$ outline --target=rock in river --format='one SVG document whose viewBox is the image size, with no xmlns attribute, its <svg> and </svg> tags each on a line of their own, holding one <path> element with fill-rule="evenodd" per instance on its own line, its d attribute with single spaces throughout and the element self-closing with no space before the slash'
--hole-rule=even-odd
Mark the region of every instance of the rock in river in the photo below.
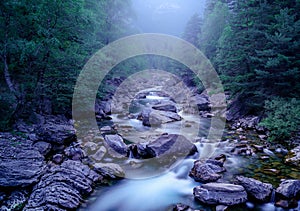
<svg viewBox="0 0 300 211">
<path fill-rule="evenodd" d="M 44 170 L 45 166 L 44 158 L 36 148 L 31 146 L 32 142 L 23 140 L 18 140 L 14 141 L 5 139 L 0 141 L 0 187 L 18 187 L 20 186 L 25 187 L 36 183 L 42 174 Z"/>
<path fill-rule="evenodd" d="M 276 190 L 276 194 L 282 197 L 289 199 L 299 196 L 300 196 L 300 180 L 284 180 Z"/>
<path fill-rule="evenodd" d="M 205 204 L 214 205 L 222 204 L 223 205 L 234 205 L 243 203 L 247 201 L 247 194 L 243 186 L 224 183 L 208 183 L 200 186 L 195 187 L 193 191 L 194 197 L 201 202 Z"/>
<path fill-rule="evenodd" d="M 225 172 L 226 170 L 223 166 L 223 162 L 219 160 L 208 159 L 206 162 L 201 161 L 203 160 L 198 160 L 194 162 L 194 165 L 192 169 L 191 170 L 189 175 L 196 181 L 207 183 L 208 182 L 214 182 L 221 178 L 222 177 L 219 173 Z"/>
<path fill-rule="evenodd" d="M 290 151 L 286 157 L 285 161 L 286 163 L 294 165 L 300 167 L 300 146 L 299 146 L 295 148 Z"/>
<path fill-rule="evenodd" d="M 109 147 L 119 154 L 122 155 L 126 156 L 128 152 L 128 148 L 126 144 L 124 142 L 121 136 L 117 135 L 106 135 L 105 137 L 105 141 Z"/>
<path fill-rule="evenodd" d="M 82 201 L 83 196 L 89 195 L 92 191 L 92 186 L 94 182 L 98 181 L 102 178 L 87 166 L 77 161 L 68 160 L 63 163 L 59 166 L 55 165 L 49 168 L 47 172 L 41 179 L 39 183 L 35 186 L 26 206 L 25 210 L 29 211 L 44 210 L 71 210 L 75 209 L 79 206 Z"/>
<path fill-rule="evenodd" d="M 109 178 L 115 179 L 118 178 L 124 178 L 125 176 L 125 174 L 123 170 L 118 164 L 112 163 L 97 163 L 92 166 L 94 166 L 94 170 L 98 173 L 104 177 Z"/>
<path fill-rule="evenodd" d="M 194 144 L 192 143 L 182 135 L 172 134 L 165 134 L 160 137 L 154 141 L 148 144 L 147 145 L 146 147 L 151 157 L 167 157 L 182 156 L 186 156 L 195 153 L 197 150 Z"/>
<path fill-rule="evenodd" d="M 176 106 L 172 104 L 168 103 L 164 103 L 166 104 L 160 104 L 152 106 L 153 109 L 158 110 L 164 111 L 177 112 Z"/>
<path fill-rule="evenodd" d="M 258 201 L 265 202 L 269 201 L 273 190 L 273 186 L 272 185 L 268 183 L 264 183 L 254 179 L 241 176 L 237 176 L 236 179 L 236 183 L 239 185 L 243 186 L 248 194 L 249 197 L 253 199 Z"/>
</svg>

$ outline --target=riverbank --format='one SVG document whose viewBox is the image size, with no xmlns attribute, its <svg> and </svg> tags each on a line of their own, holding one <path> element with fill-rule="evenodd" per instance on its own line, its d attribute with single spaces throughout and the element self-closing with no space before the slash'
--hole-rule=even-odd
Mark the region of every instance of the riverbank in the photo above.
<svg viewBox="0 0 300 211">
<path fill-rule="evenodd" d="M 91 210 L 94 205 L 101 211 L 107 204 L 106 196 L 110 198 L 124 194 L 134 196 L 140 193 L 140 201 L 132 197 L 126 199 L 133 209 L 137 209 L 139 202 L 148 199 L 154 195 L 161 199 L 160 209 L 168 209 L 179 202 L 187 205 L 178 205 L 173 210 L 187 210 L 188 206 L 198 209 L 210 210 L 216 207 L 219 209 L 234 206 L 230 209 L 266 210 L 265 206 L 269 206 L 268 210 L 274 209 L 274 204 L 280 207 L 291 208 L 298 207 L 297 202 L 299 195 L 299 183 L 290 180 L 299 180 L 299 142 L 297 138 L 290 144 L 284 145 L 267 142 L 267 131 L 258 125 L 259 118 L 252 116 L 244 117 L 228 123 L 225 129 L 222 139 L 213 144 L 214 148 L 214 157 L 223 154 L 227 160 L 222 164 L 215 165 L 215 161 L 200 158 L 211 143 L 205 137 L 205 131 L 209 128 L 211 116 L 208 99 L 204 94 L 194 94 L 195 104 L 202 109 L 200 113 L 200 121 L 198 114 L 188 115 L 180 111 L 180 107 L 167 96 L 149 90 L 137 97 L 131 115 L 112 114 L 111 108 L 108 102 L 101 102 L 98 108 L 97 117 L 101 133 L 87 130 L 83 140 L 78 140 L 73 121 L 61 116 L 41 116 L 37 114 L 32 115 L 30 124 L 20 121 L 15 126 L 13 131 L 9 133 L 1 133 L 1 176 L 0 185 L 2 190 L 0 194 L 1 209 L 16 210 L 36 210 L 40 209 L 69 210 L 76 209 Z M 250 183 L 259 187 L 264 183 L 268 190 L 263 203 L 254 197 L 248 197 L 253 195 L 252 190 L 246 190 Z M 115 201 L 114 210 L 121 209 L 124 201 Z M 234 194 L 243 196 L 239 203 L 233 202 Z M 150 201 L 144 210 L 151 210 L 156 203 Z M 212 193 L 215 199 L 203 195 L 203 191 Z M 225 195 L 229 197 L 227 201 L 218 201 Z M 237 183 L 237 176 L 246 176 L 241 181 Z M 194 135 L 194 127 L 199 129 L 201 133 Z M 215 195 L 214 191 L 221 191 L 223 195 Z M 146 191 L 151 187 L 155 188 L 152 192 Z M 103 186 L 103 184 L 115 184 L 116 185 Z M 136 181 L 137 177 L 146 178 Z M 237 193 L 232 193 L 232 189 L 236 189 Z M 137 131 L 142 132 L 136 137 Z M 148 195 L 142 195 L 145 191 Z"/>
</svg>

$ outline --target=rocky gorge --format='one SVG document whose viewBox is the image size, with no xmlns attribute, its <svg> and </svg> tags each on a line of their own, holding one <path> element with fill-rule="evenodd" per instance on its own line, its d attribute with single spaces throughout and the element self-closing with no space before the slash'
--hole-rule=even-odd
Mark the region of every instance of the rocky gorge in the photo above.
<svg viewBox="0 0 300 211">
<path fill-rule="evenodd" d="M 0 133 L 0 210 L 135 210 L 273 210 L 277 207 L 294 210 L 299 209 L 300 185 L 300 172 L 299 168 L 300 158 L 299 141 L 296 137 L 290 145 L 274 144 L 267 141 L 268 133 L 259 123 L 259 116 L 242 116 L 232 119 L 230 115 L 222 139 L 212 143 L 204 137 L 213 114 L 207 93 L 194 91 L 188 94 L 177 90 L 184 90 L 176 78 L 166 77 L 165 85 L 142 82 L 143 90 L 137 95 L 128 97 L 137 90 L 128 91 L 132 84 L 126 82 L 126 89 L 120 86 L 116 101 L 103 101 L 96 104 L 96 116 L 100 130 L 96 131 L 89 129 L 84 130 L 83 139 L 78 138 L 76 128 L 77 123 L 62 116 L 43 116 L 33 113 L 29 123 L 21 120 L 15 124 L 13 132 Z M 141 194 L 141 199 L 131 197 L 134 202 L 126 207 L 122 207 L 125 202 L 111 199 L 125 196 L 132 193 L 127 191 L 136 191 Z M 144 200 L 143 189 L 149 192 L 148 198 L 155 194 L 162 199 L 144 205 L 138 200 Z M 214 155 L 206 159 L 202 157 L 208 147 L 213 147 Z M 191 103 L 189 108 L 184 103 L 187 97 Z M 148 189 L 148 186 L 156 187 L 159 191 Z M 177 93 L 175 97 L 166 93 Z M 106 207 L 105 203 L 111 203 L 111 207 Z M 198 112 L 191 108 L 196 105 Z M 126 90 L 126 94 L 122 94 L 122 90 Z"/>
</svg>

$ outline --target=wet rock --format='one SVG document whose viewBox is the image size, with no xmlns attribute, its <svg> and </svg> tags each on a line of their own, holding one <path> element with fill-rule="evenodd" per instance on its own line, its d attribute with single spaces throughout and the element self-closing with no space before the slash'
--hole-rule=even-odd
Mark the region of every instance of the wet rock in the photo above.
<svg viewBox="0 0 300 211">
<path fill-rule="evenodd" d="M 249 198 L 262 202 L 267 202 L 269 201 L 273 190 L 273 186 L 272 185 L 268 183 L 264 183 L 254 179 L 241 176 L 237 176 L 236 179 L 236 184 L 240 185 L 244 187 L 249 197 Z"/>
<path fill-rule="evenodd" d="M 148 127 L 158 126 L 162 124 L 168 123 L 176 121 L 180 121 L 182 118 L 181 116 L 174 112 L 164 111 L 155 110 L 147 108 L 148 109 L 144 109 L 138 117 L 139 120 L 142 120 L 144 126 L 150 126 Z"/>
<path fill-rule="evenodd" d="M 84 158 L 85 156 L 84 151 L 83 151 L 78 143 L 72 143 L 71 145 L 64 150 L 65 155 L 69 157 L 70 159 L 75 160 L 80 160 Z"/>
<path fill-rule="evenodd" d="M 79 206 L 81 202 L 83 197 L 89 195 L 92 191 L 92 187 L 95 182 L 100 181 L 101 177 L 87 166 L 77 161 L 68 160 L 62 163 L 61 166 L 54 166 L 50 167 L 45 175 L 41 179 L 39 183 L 35 186 L 26 206 L 24 210 L 70 210 L 75 209 Z"/>
<path fill-rule="evenodd" d="M 263 171 L 265 174 L 274 175 L 272 176 L 277 175 L 280 173 L 280 170 L 274 169 L 263 169 Z"/>
<path fill-rule="evenodd" d="M 63 162 L 64 156 L 61 154 L 57 154 L 53 156 L 52 161 L 56 164 L 61 164 Z"/>
<path fill-rule="evenodd" d="M 3 139 L 0 142 L 0 187 L 19 187 L 17 186 L 25 187 L 36 183 L 44 171 L 45 165 L 44 158 L 36 148 L 32 147 L 31 141 L 24 141 L 26 140 L 19 141 L 17 140 L 15 141 Z"/>
<path fill-rule="evenodd" d="M 45 142 L 41 141 L 37 142 L 33 145 L 33 146 L 37 148 L 37 149 L 40 153 L 41 154 L 44 156 L 45 156 L 50 152 L 52 147 L 50 143 Z"/>
<path fill-rule="evenodd" d="M 254 147 L 256 151 L 259 152 L 263 152 L 264 146 L 258 145 L 254 145 L 256 144 L 252 145 L 253 149 Z"/>
<path fill-rule="evenodd" d="M 86 143 L 85 143 L 83 148 L 85 152 L 89 155 L 92 154 L 94 154 L 98 148 L 98 144 L 97 144 L 93 142 L 88 142 Z"/>
<path fill-rule="evenodd" d="M 197 150 L 194 144 L 192 143 L 182 135 L 172 134 L 166 134 L 159 137 L 159 138 L 152 142 L 148 144 L 147 144 L 146 148 L 151 157 L 160 157 L 163 159 L 167 159 L 167 160 L 174 157 L 180 157 L 184 156 L 184 157 L 195 153 Z"/>
<path fill-rule="evenodd" d="M 224 183 L 208 183 L 200 186 L 195 187 L 193 191 L 194 197 L 201 202 L 205 204 L 214 205 L 218 205 L 220 204 L 229 206 L 243 203 L 247 201 L 247 194 L 243 186 Z"/>
<path fill-rule="evenodd" d="M 300 167 L 300 146 L 297 147 L 291 150 L 288 154 L 285 159 L 285 162 L 288 164 L 290 164 Z"/>
<path fill-rule="evenodd" d="M 248 111 L 248 109 L 244 106 L 243 101 L 244 103 L 244 99 L 239 99 L 239 97 L 238 97 L 234 99 L 229 103 L 226 114 L 226 119 L 229 121 L 233 121 L 238 119 L 244 116 L 245 116 Z"/>
<path fill-rule="evenodd" d="M 101 161 L 107 152 L 106 148 L 103 146 L 102 146 L 96 151 L 97 152 L 91 155 L 92 154 L 88 154 L 89 157 L 90 155 L 90 159 L 91 157 L 94 161 L 98 162 Z"/>
<path fill-rule="evenodd" d="M 151 158 L 153 156 L 149 150 L 147 148 L 147 143 L 137 143 L 139 144 L 134 144 L 130 145 L 130 149 L 132 157 L 135 158 L 139 159 L 141 158 L 148 159 L 146 158 Z"/>
<path fill-rule="evenodd" d="M 106 116 L 107 115 L 111 114 L 111 105 L 110 101 L 101 101 L 98 99 L 96 99 L 95 108 L 95 113 L 101 116 L 104 115 Z"/>
<path fill-rule="evenodd" d="M 72 121 L 70 121 L 63 116 L 46 116 L 45 119 L 45 123 L 36 126 L 36 133 L 39 139 L 39 140 L 51 143 L 52 144 L 53 143 L 61 145 L 63 144 L 70 143 L 76 140 L 75 129 L 73 125 Z"/>
<path fill-rule="evenodd" d="M 264 160 L 269 160 L 271 158 L 268 156 L 261 156 L 260 159 L 266 161 Z"/>
<path fill-rule="evenodd" d="M 95 171 L 101 175 L 106 178 L 116 179 L 117 178 L 124 178 L 125 176 L 125 174 L 123 170 L 118 164 L 110 163 L 97 163 L 93 165 Z"/>
<path fill-rule="evenodd" d="M 300 196 L 300 180 L 284 180 L 279 186 L 276 190 L 276 194 L 280 196 L 281 197 L 289 199 L 299 196 Z"/>
<path fill-rule="evenodd" d="M 112 128 L 109 126 L 105 126 L 101 128 L 100 131 L 102 133 L 108 133 L 112 131 Z"/>
<path fill-rule="evenodd" d="M 189 206 L 181 203 L 177 204 L 173 207 L 173 209 L 171 210 L 176 211 L 197 211 L 193 209 Z"/>
<path fill-rule="evenodd" d="M 219 156 L 215 159 L 209 159 L 205 162 L 198 160 L 194 162 L 194 165 L 189 174 L 195 181 L 197 181 L 205 183 L 210 182 L 214 182 L 221 178 L 222 176 L 221 177 L 220 173 L 227 171 L 226 170 L 223 166 L 226 159 L 226 156 L 224 159 L 223 156 Z"/>
<path fill-rule="evenodd" d="M 176 114 L 177 110 L 177 109 L 175 105 L 168 103 L 163 103 L 165 104 L 160 104 L 152 106 L 153 109 L 158 110 L 164 111 L 175 112 Z"/>
<path fill-rule="evenodd" d="M 193 96 L 191 100 L 194 105 L 197 105 L 199 111 L 208 111 L 210 108 L 210 102 L 208 96 L 205 94 L 197 94 Z"/>
<path fill-rule="evenodd" d="M 128 152 L 128 147 L 124 142 L 122 137 L 118 135 L 105 135 L 105 142 L 108 146 L 110 148 L 114 151 L 120 155 L 126 156 Z"/>
<path fill-rule="evenodd" d="M 282 199 L 278 201 L 275 203 L 275 206 L 284 208 L 288 209 L 289 208 L 297 208 L 298 206 L 298 201 L 296 199 L 288 200 L 284 200 Z"/>
<path fill-rule="evenodd" d="M 227 211 L 228 210 L 228 206 L 223 205 L 219 205 L 217 206 L 216 207 L 216 211 Z"/>
</svg>

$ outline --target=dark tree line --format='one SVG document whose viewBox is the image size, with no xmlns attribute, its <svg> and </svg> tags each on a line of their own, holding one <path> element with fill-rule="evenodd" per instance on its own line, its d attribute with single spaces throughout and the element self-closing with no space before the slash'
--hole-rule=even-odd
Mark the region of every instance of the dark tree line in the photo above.
<svg viewBox="0 0 300 211">
<path fill-rule="evenodd" d="M 265 118 L 262 124 L 271 130 L 271 139 L 284 139 L 299 129 L 300 117 L 299 109 L 300 105 L 299 99 L 300 89 L 300 0 L 276 0 L 272 1 L 268 0 L 208 0 L 205 13 L 200 23 L 193 17 L 187 26 L 185 36 L 186 40 L 195 40 L 195 37 L 191 37 L 190 33 L 192 26 L 198 28 L 197 41 L 193 41 L 206 55 L 210 59 L 221 76 L 226 89 L 235 100 L 235 102 L 239 102 L 248 114 L 260 115 Z"/>
<path fill-rule="evenodd" d="M 0 99 L 1 125 L 6 126 L 22 116 L 27 116 L 32 112 L 43 114 L 57 114 L 70 112 L 73 87 L 79 72 L 89 57 L 103 46 L 120 37 L 130 33 L 132 16 L 130 0 L 59 0 L 55 1 L 49 0 L 21 0 L 15 1 L 5 0 L 0 2 L 0 74 L 1 94 Z"/>
</svg>

